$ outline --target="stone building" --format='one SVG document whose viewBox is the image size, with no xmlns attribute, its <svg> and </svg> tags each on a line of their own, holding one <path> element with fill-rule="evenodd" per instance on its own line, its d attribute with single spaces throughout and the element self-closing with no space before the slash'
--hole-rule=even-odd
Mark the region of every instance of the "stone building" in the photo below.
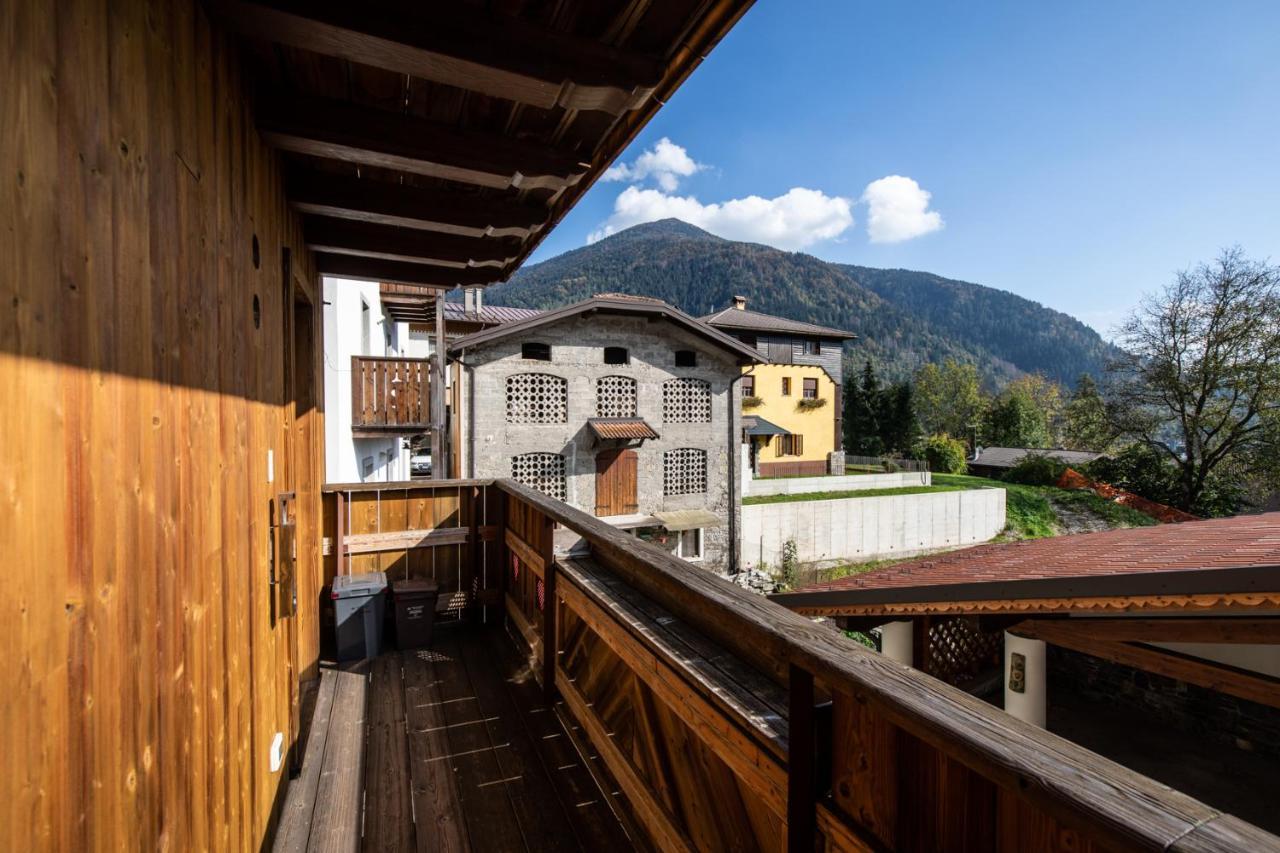
<svg viewBox="0 0 1280 853">
<path fill-rule="evenodd" d="M 512 477 L 718 571 L 734 567 L 740 502 L 736 469 L 741 415 L 739 388 L 743 366 L 761 361 L 753 349 L 658 300 L 609 294 L 454 340 L 450 347 L 458 389 L 455 405 L 461 474 L 470 477 Z"/>
</svg>

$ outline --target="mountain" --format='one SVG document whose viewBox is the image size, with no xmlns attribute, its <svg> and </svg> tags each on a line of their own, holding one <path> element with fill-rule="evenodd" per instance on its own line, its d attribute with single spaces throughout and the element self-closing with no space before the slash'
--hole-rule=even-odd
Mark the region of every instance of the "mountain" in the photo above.
<svg viewBox="0 0 1280 853">
<path fill-rule="evenodd" d="M 522 269 L 509 282 L 489 288 L 487 302 L 518 307 L 549 308 L 569 304 L 605 291 L 658 297 L 697 317 L 729 305 L 733 294 L 745 295 L 754 310 L 850 330 L 860 337 L 846 347 L 846 370 L 858 368 L 869 356 L 887 378 L 903 378 L 925 363 L 951 357 L 977 364 L 990 385 L 996 387 L 1025 372 L 1039 372 L 1070 386 L 1082 372 L 1098 374 L 1112 349 L 1097 333 L 1073 318 L 1007 292 L 922 272 L 876 269 L 828 263 L 810 255 L 720 238 L 679 220 L 669 219 L 633 227 L 590 245 Z"/>
</svg>

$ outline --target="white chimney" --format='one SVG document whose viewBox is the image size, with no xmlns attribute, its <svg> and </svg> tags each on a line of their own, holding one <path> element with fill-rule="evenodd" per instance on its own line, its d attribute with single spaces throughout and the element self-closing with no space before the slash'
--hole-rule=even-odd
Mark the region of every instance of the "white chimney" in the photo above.
<svg viewBox="0 0 1280 853">
<path fill-rule="evenodd" d="M 479 313 L 482 307 L 482 288 L 476 287 L 468 287 L 464 289 L 464 309 L 467 314 L 474 314 Z"/>
<path fill-rule="evenodd" d="M 733 307 L 738 310 L 746 310 L 747 298 L 741 295 L 736 295 L 732 297 L 733 301 Z"/>
</svg>

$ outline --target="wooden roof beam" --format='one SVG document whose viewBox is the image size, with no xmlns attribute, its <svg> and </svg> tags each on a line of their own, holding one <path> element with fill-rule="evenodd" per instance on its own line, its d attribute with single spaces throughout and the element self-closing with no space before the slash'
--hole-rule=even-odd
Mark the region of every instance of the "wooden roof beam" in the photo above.
<svg viewBox="0 0 1280 853">
<path fill-rule="evenodd" d="M 314 251 L 371 257 L 413 263 L 459 268 L 493 267 L 500 271 L 508 267 L 519 253 L 521 241 L 511 238 L 474 238 L 440 234 L 413 229 L 351 221 L 319 216 L 309 216 L 304 219 L 304 234 L 307 245 Z"/>
<path fill-rule="evenodd" d="M 223 20 L 242 34 L 538 107 L 604 111 L 614 115 L 643 106 L 663 77 L 663 60 L 612 47 L 596 40 L 572 36 L 511 17 L 452 3 L 440 3 L 425 7 L 345 2 L 341 0 L 215 0 L 214 7 Z"/>
<path fill-rule="evenodd" d="M 275 96 L 264 99 L 258 112 L 257 126 L 268 143 L 280 149 L 333 160 L 380 167 L 497 189 L 561 189 L 578 183 L 591 166 L 573 154 L 495 134 L 460 129 L 414 117 L 333 100 Z"/>
<path fill-rule="evenodd" d="M 543 205 L 522 202 L 514 198 L 484 197 L 308 171 L 295 171 L 288 177 L 288 194 L 293 207 L 301 212 L 405 228 L 413 228 L 467 237 L 527 237 L 541 229 L 549 216 L 549 210 Z"/>
<path fill-rule="evenodd" d="M 506 274 L 501 270 L 490 268 L 452 268 L 344 254 L 316 252 L 314 256 L 317 270 L 320 274 L 349 279 L 450 289 L 461 286 L 482 286 L 505 280 Z"/>
</svg>

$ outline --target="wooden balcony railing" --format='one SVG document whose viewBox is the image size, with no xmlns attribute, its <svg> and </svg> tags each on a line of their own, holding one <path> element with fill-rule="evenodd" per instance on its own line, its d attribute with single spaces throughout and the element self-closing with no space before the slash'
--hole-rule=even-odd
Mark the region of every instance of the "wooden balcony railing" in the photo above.
<svg viewBox="0 0 1280 853">
<path fill-rule="evenodd" d="M 523 485 L 503 480 L 332 486 L 326 516 L 329 572 L 374 568 L 437 577 L 457 606 L 482 605 L 488 622 L 504 620 L 531 652 L 545 695 L 574 720 L 585 751 L 599 755 L 636 829 L 661 850 L 1232 850 L 1277 849 L 1280 839 L 1140 775 L 884 656 Z M 590 553 L 557 556 L 552 547 L 556 524 L 583 536 Z"/>
<path fill-rule="evenodd" d="M 425 359 L 413 359 L 394 357 L 352 356 L 352 427 L 354 432 L 405 432 L 424 431 L 430 428 L 429 360 Z"/>
</svg>

